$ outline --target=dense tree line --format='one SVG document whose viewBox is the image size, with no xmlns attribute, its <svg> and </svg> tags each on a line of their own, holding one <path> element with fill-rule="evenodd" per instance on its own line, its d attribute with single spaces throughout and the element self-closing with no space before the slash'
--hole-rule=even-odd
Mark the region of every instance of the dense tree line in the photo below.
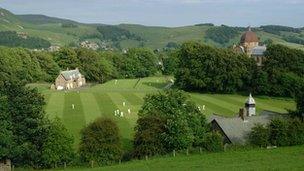
<svg viewBox="0 0 304 171">
<path fill-rule="evenodd" d="M 20 83 L 14 82 L 6 82 L 1 82 L 0 91 L 0 116 L 1 120 L 0 147 L 0 159 L 11 159 L 15 166 L 28 166 L 36 168 L 44 168 L 53 167 L 58 164 L 59 165 L 65 162 L 67 163 L 71 161 L 74 155 L 72 146 L 73 144 L 73 139 L 58 119 L 50 121 L 45 115 L 44 108 L 45 103 L 43 96 L 39 94 L 37 90 L 29 88 Z"/>
<path fill-rule="evenodd" d="M 239 32 L 237 28 L 227 26 L 223 25 L 218 27 L 213 27 L 209 28 L 206 32 L 205 38 L 213 40 L 215 42 L 222 44 L 228 43 L 229 41 L 239 35 Z"/>
<path fill-rule="evenodd" d="M 304 45 L 304 38 L 299 37 L 294 35 L 291 35 L 287 36 L 283 36 L 283 39 L 288 42 L 295 43 L 299 44 Z"/>
<path fill-rule="evenodd" d="M 260 28 L 264 31 L 272 34 L 281 35 L 281 31 L 292 32 L 297 33 L 301 33 L 301 29 L 297 28 L 290 27 L 286 26 L 274 25 L 267 25 L 265 26 L 261 26 Z"/>
<path fill-rule="evenodd" d="M 190 42 L 183 44 L 178 53 L 178 64 L 176 74 L 175 72 L 176 85 L 181 88 L 186 90 L 195 91 L 214 92 L 229 93 L 243 90 L 247 88 L 248 84 L 252 75 L 251 71 L 255 66 L 255 62 L 243 54 L 236 53 L 230 50 L 226 49 L 220 49 L 208 46 L 193 42 Z"/>
<path fill-rule="evenodd" d="M 262 67 L 257 67 L 255 61 L 244 54 L 235 53 L 227 49 L 219 49 L 193 42 L 183 43 L 177 54 L 178 61 L 176 66 L 177 70 L 175 73 L 176 85 L 184 90 L 224 93 L 228 93 L 240 91 L 250 91 L 256 94 L 293 97 L 300 91 L 300 88 L 304 86 L 304 52 L 300 50 L 292 49 L 282 45 L 269 45 L 265 54 L 265 60 Z"/>
<path fill-rule="evenodd" d="M 62 23 L 61 26 L 63 28 L 77 28 L 78 26 L 79 25 L 72 23 L 67 23 L 69 22 L 65 23 Z"/>
<path fill-rule="evenodd" d="M 104 41 L 105 40 L 118 41 L 128 39 L 136 40 L 140 41 L 143 40 L 140 36 L 136 35 L 125 29 L 121 28 L 117 26 L 113 26 L 105 25 L 103 26 L 98 26 L 97 29 L 103 36 Z"/>
<path fill-rule="evenodd" d="M 4 46 L 13 47 L 20 47 L 32 49 L 38 49 L 47 48 L 51 46 L 50 42 L 46 40 L 36 37 L 31 37 L 27 36 L 27 38 L 24 38 L 18 35 L 17 32 L 11 31 L 4 31 L 0 32 L 0 45 Z"/>
<path fill-rule="evenodd" d="M 282 45 L 271 45 L 270 47 L 269 45 L 265 54 L 266 58 L 264 65 L 260 70 L 260 74 L 265 75 L 262 77 L 260 77 L 260 83 L 266 87 L 260 89 L 256 91 L 257 93 L 270 95 L 281 96 L 295 96 L 300 90 L 300 88 L 304 86 L 304 51 L 295 49 L 292 49 Z"/>
<path fill-rule="evenodd" d="M 0 81 L 9 80 L 18 80 L 27 82 L 27 83 L 40 81 L 53 82 L 61 70 L 72 69 L 79 68 L 81 73 L 85 76 L 88 81 L 102 83 L 115 78 L 136 78 L 150 76 L 155 74 L 160 70 L 158 62 L 159 62 L 158 57 L 154 52 L 148 49 L 141 48 L 131 49 L 126 53 L 124 54 L 120 52 L 108 51 L 100 52 L 82 48 L 75 49 L 71 48 L 62 48 L 58 52 L 52 53 L 44 51 L 38 52 L 20 48 L 12 48 L 0 47 L 0 62 L 2 66 L 0 68 Z"/>
</svg>

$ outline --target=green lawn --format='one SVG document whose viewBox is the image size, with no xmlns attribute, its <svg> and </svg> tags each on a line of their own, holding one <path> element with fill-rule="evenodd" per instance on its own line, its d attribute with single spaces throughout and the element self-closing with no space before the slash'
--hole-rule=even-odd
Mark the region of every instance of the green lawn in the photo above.
<svg viewBox="0 0 304 171">
<path fill-rule="evenodd" d="M 153 171 L 164 170 L 168 171 L 189 170 L 232 170 L 280 170 L 284 171 L 291 170 L 303 170 L 304 166 L 304 146 L 297 146 L 293 147 L 282 147 L 275 149 L 268 150 L 266 149 L 258 149 L 244 150 L 230 151 L 218 153 L 209 153 L 189 155 L 189 156 L 179 154 L 175 157 L 170 156 L 158 158 L 151 159 L 147 161 L 143 160 L 139 161 L 133 161 L 118 165 L 111 166 L 91 169 L 89 168 L 69 168 L 64 170 L 79 171 L 97 171 L 101 170 L 108 171 L 116 170 L 133 171 L 137 170 L 144 171 Z"/>
<path fill-rule="evenodd" d="M 166 86 L 167 82 L 170 77 L 151 77 L 142 79 L 136 87 L 134 87 L 138 79 L 133 79 L 113 80 L 101 85 L 96 85 L 82 89 L 78 91 L 70 91 L 66 92 L 54 91 L 49 90 L 49 85 L 43 84 L 33 84 L 32 86 L 38 87 L 41 92 L 45 95 L 46 103 L 45 109 L 50 118 L 58 117 L 62 118 L 63 122 L 75 137 L 75 147 L 79 142 L 79 134 L 81 129 L 86 125 L 98 117 L 109 117 L 116 121 L 120 129 L 124 144 L 127 149 L 131 148 L 131 141 L 135 124 L 137 119 L 137 113 L 141 106 L 142 105 L 144 96 L 148 93 L 156 93 Z M 244 103 L 247 97 L 239 95 L 205 94 L 190 93 L 189 94 L 192 100 L 199 106 L 205 105 L 205 109 L 204 113 L 209 116 L 213 113 L 215 113 L 227 116 L 233 116 L 238 112 L 239 108 L 244 106 Z M 268 110 L 285 113 L 287 109 L 294 109 L 295 105 L 292 99 L 278 99 L 266 97 L 255 97 L 257 105 L 257 111 Z M 124 118 L 114 116 L 114 111 L 118 109 L 124 113 Z M 131 109 L 131 114 L 128 114 L 128 109 Z M 72 110 L 72 104 L 76 107 Z M 126 106 L 123 106 L 123 102 L 125 102 Z"/>
</svg>

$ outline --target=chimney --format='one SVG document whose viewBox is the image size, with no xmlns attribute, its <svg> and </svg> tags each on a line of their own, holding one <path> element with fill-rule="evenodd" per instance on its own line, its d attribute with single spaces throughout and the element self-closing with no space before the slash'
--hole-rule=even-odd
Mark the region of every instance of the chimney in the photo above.
<svg viewBox="0 0 304 171">
<path fill-rule="evenodd" d="M 239 117 L 244 121 L 245 121 L 246 113 L 245 108 L 240 108 L 239 111 Z"/>
</svg>

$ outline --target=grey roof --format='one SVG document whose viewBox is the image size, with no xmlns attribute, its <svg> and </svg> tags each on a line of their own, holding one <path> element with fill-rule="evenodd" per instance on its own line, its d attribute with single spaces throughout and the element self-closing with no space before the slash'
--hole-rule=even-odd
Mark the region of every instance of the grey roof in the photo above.
<svg viewBox="0 0 304 171">
<path fill-rule="evenodd" d="M 81 74 L 78 69 L 74 69 L 76 70 L 61 71 L 61 73 L 60 73 L 65 79 L 66 80 L 77 79 L 81 77 Z"/>
<path fill-rule="evenodd" d="M 264 53 L 266 50 L 267 49 L 266 46 L 257 46 L 253 48 L 252 51 L 252 55 L 259 56 L 265 55 L 264 54 Z"/>
<path fill-rule="evenodd" d="M 217 122 L 217 123 L 221 128 L 224 133 L 229 139 L 232 143 L 237 144 L 242 144 L 246 143 L 247 137 L 251 130 L 255 125 L 259 123 L 265 125 L 270 122 L 270 120 L 281 115 L 278 114 L 270 111 L 263 111 L 259 116 L 255 116 L 247 117 L 243 120 L 239 117 L 230 117 L 230 118 L 217 115 L 212 115 L 209 120 L 213 122 Z"/>
</svg>

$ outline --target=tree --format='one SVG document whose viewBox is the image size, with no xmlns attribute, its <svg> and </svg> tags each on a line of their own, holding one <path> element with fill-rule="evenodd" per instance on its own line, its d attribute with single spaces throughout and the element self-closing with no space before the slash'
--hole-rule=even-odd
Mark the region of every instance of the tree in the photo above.
<svg viewBox="0 0 304 171">
<path fill-rule="evenodd" d="M 77 55 L 74 49 L 70 48 L 61 48 L 60 51 L 56 52 L 55 55 L 55 60 L 61 69 L 66 70 L 67 68 L 71 69 L 75 69 L 75 68 L 79 67 L 80 63 L 79 58 L 78 60 Z"/>
<path fill-rule="evenodd" d="M 252 128 L 250 133 L 249 136 L 249 140 L 250 144 L 254 145 L 255 146 L 263 147 L 267 147 L 268 144 L 269 146 L 269 142 L 268 140 L 269 136 L 269 132 L 267 127 L 266 127 L 261 124 L 258 124 L 256 125 Z"/>
<path fill-rule="evenodd" d="M 297 92 L 295 97 L 296 105 L 296 109 L 295 111 L 291 111 L 289 112 L 292 117 L 296 117 L 300 119 L 301 119 L 302 123 L 304 119 L 304 87 L 300 88 L 300 91 Z"/>
<path fill-rule="evenodd" d="M 213 27 L 209 28 L 206 32 L 206 36 L 205 37 L 214 41 L 215 42 L 222 44 L 228 43 L 230 40 L 238 35 L 239 35 L 238 29 L 235 28 L 222 25 L 223 26 L 217 27 Z"/>
<path fill-rule="evenodd" d="M 297 119 L 291 119 L 288 123 L 288 135 L 289 145 L 300 145 L 304 144 L 304 123 L 300 121 L 300 120 L 296 118 Z"/>
<path fill-rule="evenodd" d="M 118 127 L 112 120 L 99 118 L 97 119 L 82 130 L 81 135 L 81 141 L 79 150 L 80 156 L 83 162 L 89 162 L 93 161 L 100 165 L 108 165 L 116 162 L 121 159 L 122 156 L 121 141 Z"/>
<path fill-rule="evenodd" d="M 53 82 L 58 75 L 60 70 L 59 66 L 58 65 L 55 61 L 53 56 L 49 53 L 45 52 L 33 52 L 31 53 L 32 59 L 33 59 L 37 60 L 43 73 L 42 79 L 44 79 L 44 81 Z"/>
<path fill-rule="evenodd" d="M 145 134 L 149 133 L 148 137 L 152 137 L 154 142 L 158 142 L 153 145 L 160 145 L 157 147 L 153 147 L 158 150 L 154 150 L 149 147 L 149 154 L 155 154 L 160 151 L 156 151 L 164 148 L 165 152 L 171 152 L 172 150 L 176 150 L 185 149 L 192 146 L 201 145 L 195 142 L 202 142 L 204 137 L 206 125 L 206 121 L 205 117 L 198 109 L 189 99 L 182 91 L 174 90 L 167 90 L 167 91 L 156 94 L 147 95 L 144 100 L 144 103 L 139 112 L 139 119 L 136 131 L 136 138 L 140 138 L 141 136 L 145 136 Z M 159 119 L 163 125 L 159 125 L 157 124 L 152 127 L 145 127 L 143 124 L 147 122 L 141 122 L 151 119 L 151 117 Z M 144 140 L 143 142 L 135 144 L 135 149 L 139 149 L 146 148 L 146 144 Z M 166 129 L 159 134 L 158 130 L 162 130 L 161 127 Z M 145 128 L 147 129 L 140 129 Z"/>
<path fill-rule="evenodd" d="M 59 118 L 56 118 L 52 121 L 48 121 L 46 125 L 47 127 L 47 132 L 48 136 L 46 138 L 43 143 L 41 154 L 41 159 L 44 167 L 53 167 L 62 164 L 70 162 L 74 157 L 74 151 L 73 146 L 74 140 L 62 123 Z"/>
<path fill-rule="evenodd" d="M 7 108 L 12 121 L 12 131 L 14 139 L 15 146 L 14 147 L 14 153 L 12 157 L 12 161 L 18 166 L 23 165 L 28 165 L 33 166 L 39 165 L 40 161 L 40 151 L 43 145 L 44 140 L 47 136 L 46 131 L 44 127 L 44 119 L 45 114 L 43 108 L 45 104 L 43 96 L 38 93 L 37 89 L 31 89 L 26 87 L 19 83 L 12 83 L 6 82 L 4 86 L 5 91 L 7 98 Z"/>
<path fill-rule="evenodd" d="M 116 72 L 112 64 L 109 60 L 102 56 L 98 53 L 92 50 L 82 48 L 76 50 L 78 61 L 80 61 L 79 66 L 79 68 L 81 71 L 85 76 L 87 80 L 92 81 L 103 83 L 115 77 Z"/>
<path fill-rule="evenodd" d="M 133 156 L 138 158 L 142 158 L 145 156 L 152 156 L 158 154 L 164 154 L 166 150 L 165 150 L 163 145 L 161 139 L 160 135 L 165 131 L 165 121 L 160 118 L 156 116 L 146 116 L 148 117 L 143 117 L 138 119 L 137 121 L 137 125 L 135 129 L 136 131 L 134 138 L 134 149 Z"/>
<path fill-rule="evenodd" d="M 193 42 L 188 42 L 183 44 L 180 50 L 178 56 L 179 64 L 175 73 L 176 85 L 185 90 L 195 91 L 196 90 L 200 91 L 209 92 L 229 93 L 243 90 L 247 90 L 250 78 L 252 78 L 252 70 L 256 64 L 253 60 L 242 54 L 236 53 L 230 50 L 219 49 Z"/>
<path fill-rule="evenodd" d="M 287 146 L 289 144 L 288 137 L 288 124 L 285 120 L 281 119 L 272 119 L 268 126 L 269 132 L 269 141 L 272 145 L 281 146 Z"/>
<path fill-rule="evenodd" d="M 252 87 L 251 88 L 253 93 L 260 94 L 268 94 L 268 93 L 270 90 L 270 86 L 268 82 L 268 73 L 264 71 L 260 68 L 256 68 L 255 72 L 254 72 L 251 84 Z"/>
<path fill-rule="evenodd" d="M 174 74 L 176 71 L 178 67 L 178 62 L 177 53 L 175 52 L 169 52 L 169 53 L 168 57 L 164 57 L 163 60 L 163 65 L 164 71 L 163 69 L 163 74 L 168 75 L 174 75 Z"/>
<path fill-rule="evenodd" d="M 123 74 L 124 75 L 128 78 L 137 78 L 150 76 L 156 73 L 157 71 L 157 58 L 155 54 L 150 49 L 142 48 L 133 48 L 128 50 L 128 51 L 124 56 L 124 60 L 122 68 Z"/>
<path fill-rule="evenodd" d="M 0 89 L 0 130 L 0 160 L 9 159 L 13 156 L 12 145 L 13 147 L 13 141 L 12 126 L 11 128 L 12 123 L 11 118 L 7 110 L 7 101 L 6 97 Z"/>
</svg>

